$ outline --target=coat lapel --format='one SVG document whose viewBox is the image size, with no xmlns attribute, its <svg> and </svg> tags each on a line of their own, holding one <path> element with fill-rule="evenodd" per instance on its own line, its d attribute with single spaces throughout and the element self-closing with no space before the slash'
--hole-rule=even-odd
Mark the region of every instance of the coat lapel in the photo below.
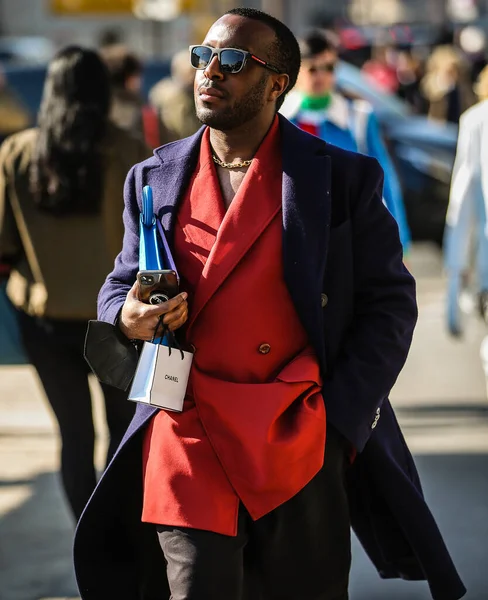
<svg viewBox="0 0 488 600">
<path fill-rule="evenodd" d="M 281 116 L 280 121 L 282 134 L 283 164 L 283 252 L 285 281 L 297 312 L 320 361 L 324 374 L 326 370 L 323 328 L 323 310 L 321 304 L 321 296 L 328 248 L 331 212 L 331 183 L 330 158 L 327 154 L 327 146 L 323 141 L 301 131 Z"/>
<path fill-rule="evenodd" d="M 172 245 L 178 205 L 189 183 L 197 164 L 201 140 L 205 127 L 202 127 L 197 133 L 190 137 L 180 141 L 172 143 L 155 150 L 155 155 L 160 159 L 161 163 L 157 169 L 153 169 L 143 176 L 146 182 L 153 187 L 155 206 L 155 211 L 160 219 L 169 242 Z"/>
</svg>

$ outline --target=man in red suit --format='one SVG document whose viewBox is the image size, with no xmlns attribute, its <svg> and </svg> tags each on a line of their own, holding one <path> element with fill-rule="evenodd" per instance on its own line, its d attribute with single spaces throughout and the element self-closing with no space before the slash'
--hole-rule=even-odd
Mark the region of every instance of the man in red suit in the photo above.
<svg viewBox="0 0 488 600">
<path fill-rule="evenodd" d="M 382 171 L 374 159 L 339 150 L 296 128 L 276 114 L 300 69 L 300 50 L 290 29 L 269 15 L 252 9 L 233 9 L 212 25 L 202 45 L 190 47 L 190 61 L 196 70 L 195 93 L 197 116 L 205 126 L 193 137 L 156 150 L 153 158 L 133 168 L 127 179 L 124 247 L 99 296 L 100 318 L 117 324 L 129 339 L 150 340 L 160 318 L 195 355 L 182 413 L 174 413 L 141 404 L 112 464 L 105 473 L 80 522 L 75 542 L 76 574 L 83 599 L 259 600 L 347 600 L 351 519 L 372 559 L 385 577 L 428 578 L 437 599 L 459 598 L 464 590 L 422 496 L 416 473 L 386 398 L 406 358 L 417 315 L 413 279 L 403 265 L 397 226 L 382 202 Z M 154 190 L 155 212 L 161 220 L 181 277 L 181 294 L 159 307 L 146 306 L 137 299 L 138 227 L 142 187 L 148 183 Z M 368 447 L 389 480 L 374 484 L 368 476 Z M 365 485 L 373 486 L 383 522 L 374 521 Z M 416 511 L 420 529 L 404 527 L 411 522 L 411 509 Z M 358 473 L 351 480 L 355 495 L 346 485 L 346 472 Z M 391 527 L 392 539 L 384 539 L 385 522 Z M 379 425 L 381 409 L 386 425 Z"/>
</svg>

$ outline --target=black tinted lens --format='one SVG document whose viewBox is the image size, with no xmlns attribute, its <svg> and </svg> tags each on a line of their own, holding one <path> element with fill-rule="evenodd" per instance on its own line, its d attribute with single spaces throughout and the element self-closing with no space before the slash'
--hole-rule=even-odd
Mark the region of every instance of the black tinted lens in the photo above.
<svg viewBox="0 0 488 600">
<path fill-rule="evenodd" d="M 208 64 L 210 60 L 212 53 L 212 49 L 202 46 L 197 46 L 191 50 L 191 62 L 192 66 L 196 69 L 204 69 Z"/>
<path fill-rule="evenodd" d="M 231 50 L 222 50 L 220 57 L 220 64 L 222 72 L 231 73 L 235 73 L 239 72 L 242 68 L 244 63 L 245 57 L 244 52 L 237 50 Z"/>
</svg>

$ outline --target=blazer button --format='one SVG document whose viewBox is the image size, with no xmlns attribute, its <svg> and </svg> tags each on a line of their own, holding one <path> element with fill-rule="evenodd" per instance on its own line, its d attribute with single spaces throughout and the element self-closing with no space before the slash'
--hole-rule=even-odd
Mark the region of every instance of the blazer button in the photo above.
<svg viewBox="0 0 488 600">
<path fill-rule="evenodd" d="M 196 351 L 196 347 L 192 344 L 190 344 L 189 347 L 189 351 L 194 354 Z"/>
<path fill-rule="evenodd" d="M 322 308 L 325 308 L 327 305 L 329 300 L 327 295 L 323 293 L 321 295 L 321 304 Z"/>
<path fill-rule="evenodd" d="M 259 353 L 263 354 L 264 355 L 268 354 L 270 352 L 271 348 L 270 344 L 266 343 L 264 343 L 260 345 L 258 349 Z"/>
</svg>

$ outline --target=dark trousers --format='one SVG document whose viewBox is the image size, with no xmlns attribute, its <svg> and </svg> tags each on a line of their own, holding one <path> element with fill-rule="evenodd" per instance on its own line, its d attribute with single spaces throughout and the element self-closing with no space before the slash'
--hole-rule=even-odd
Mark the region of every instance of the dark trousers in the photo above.
<svg viewBox="0 0 488 600">
<path fill-rule="evenodd" d="M 88 382 L 89 368 L 83 356 L 83 349 L 87 323 L 83 321 L 60 321 L 48 319 L 37 319 L 20 312 L 18 316 L 22 340 L 29 360 L 36 370 L 58 423 L 61 437 L 61 471 L 63 486 L 74 517 L 78 520 L 96 484 L 96 475 L 94 463 L 94 451 L 95 437 L 91 398 Z M 115 452 L 129 424 L 135 409 L 135 405 L 127 400 L 127 393 L 108 386 L 103 386 L 106 416 L 110 439 L 107 455 L 107 463 Z"/>
<path fill-rule="evenodd" d="M 324 466 L 317 476 L 296 496 L 254 523 L 242 505 L 240 510 L 237 537 L 231 537 L 200 530 L 160 525 L 156 526 L 160 545 L 163 551 L 172 600 L 348 600 L 348 582 L 351 559 L 350 524 L 345 484 L 345 470 L 348 464 L 348 451 L 344 439 L 329 426 Z"/>
</svg>

